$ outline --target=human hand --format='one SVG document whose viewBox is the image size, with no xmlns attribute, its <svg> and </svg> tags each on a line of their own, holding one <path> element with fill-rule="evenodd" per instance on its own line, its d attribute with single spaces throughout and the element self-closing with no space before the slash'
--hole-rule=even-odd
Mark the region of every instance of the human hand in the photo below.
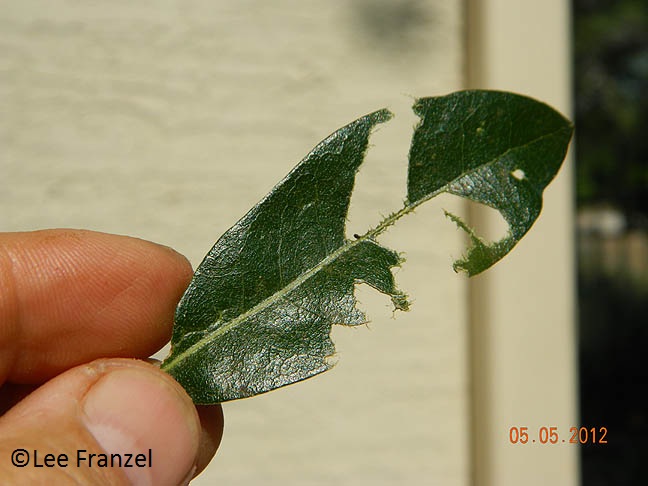
<svg viewBox="0 0 648 486">
<path fill-rule="evenodd" d="M 50 230 L 26 233 L 0 233 L 0 476 L 3 484 L 140 484 L 173 485 L 186 483 L 206 466 L 220 443 L 223 424 L 221 406 L 196 408 L 178 383 L 151 364 L 130 358 L 148 358 L 170 339 L 173 311 L 191 276 L 191 267 L 184 257 L 167 248 L 137 239 L 88 231 Z M 142 467 L 101 467 L 103 457 L 89 454 L 101 454 L 114 464 L 120 459 L 134 465 L 138 453 Z"/>
</svg>

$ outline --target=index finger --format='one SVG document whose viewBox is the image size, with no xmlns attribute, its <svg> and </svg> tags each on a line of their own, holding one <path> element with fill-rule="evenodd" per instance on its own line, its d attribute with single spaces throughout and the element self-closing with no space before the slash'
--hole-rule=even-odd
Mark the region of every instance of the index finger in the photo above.
<svg viewBox="0 0 648 486">
<path fill-rule="evenodd" d="M 0 382 L 27 383 L 40 383 L 74 366 L 101 357 L 123 357 L 146 358 L 162 347 L 170 338 L 175 307 L 191 277 L 191 266 L 185 258 L 169 248 L 135 238 L 81 230 L 46 230 L 26 233 L 0 233 Z"/>
</svg>

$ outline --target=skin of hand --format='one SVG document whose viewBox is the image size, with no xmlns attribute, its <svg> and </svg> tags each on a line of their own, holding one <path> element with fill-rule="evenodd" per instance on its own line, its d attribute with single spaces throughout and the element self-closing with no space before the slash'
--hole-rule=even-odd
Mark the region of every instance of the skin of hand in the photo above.
<svg viewBox="0 0 648 486">
<path fill-rule="evenodd" d="M 180 385 L 154 365 L 143 360 L 161 348 L 170 339 L 174 309 L 191 277 L 191 266 L 183 256 L 166 247 L 134 238 L 79 230 L 48 230 L 22 233 L 0 233 L 0 476 L 3 484 L 50 484 L 171 485 L 186 484 L 209 463 L 220 443 L 223 427 L 221 406 L 196 407 Z M 88 461 L 89 454 L 120 454 L 125 462 L 129 454 L 144 453 L 143 467 L 101 467 Z"/>
</svg>

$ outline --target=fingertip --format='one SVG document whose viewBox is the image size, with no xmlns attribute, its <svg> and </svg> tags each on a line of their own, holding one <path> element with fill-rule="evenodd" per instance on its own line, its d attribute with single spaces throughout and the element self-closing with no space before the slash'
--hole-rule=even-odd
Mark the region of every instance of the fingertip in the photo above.
<svg viewBox="0 0 648 486">
<path fill-rule="evenodd" d="M 197 412 L 191 400 L 181 387 L 171 377 L 152 366 L 135 360 L 112 360 L 95 364 L 103 375 L 88 391 L 83 401 L 83 422 L 102 448 L 109 454 L 120 454 L 126 451 L 143 455 L 144 468 L 124 468 L 124 472 L 134 484 L 179 484 L 195 471 L 200 443 L 201 427 Z"/>
<path fill-rule="evenodd" d="M 0 359 L 0 380 L 5 377 L 16 383 L 39 383 L 67 369 L 100 357 L 147 357 L 159 350 L 170 338 L 175 307 L 191 279 L 192 269 L 187 259 L 170 248 L 140 239 L 83 230 L 45 230 L 33 232 L 0 234 L 0 254 L 10 265 L 0 265 L 0 281 L 5 299 L 0 299 L 0 347 L 12 351 Z"/>
<path fill-rule="evenodd" d="M 219 403 L 214 405 L 201 405 L 196 407 L 202 428 L 199 451 L 194 475 L 200 474 L 208 465 L 214 456 L 220 445 L 222 439 L 224 428 L 224 419 L 222 407 Z"/>
<path fill-rule="evenodd" d="M 60 457 L 62 453 L 69 461 L 70 468 L 40 469 L 32 466 L 23 471 L 12 468 L 4 461 L 0 461 L 0 476 L 12 484 L 22 477 L 24 484 L 58 483 L 62 476 L 79 484 L 123 484 L 126 477 L 131 484 L 168 486 L 186 483 L 195 473 L 198 467 L 203 434 L 197 412 L 190 398 L 176 381 L 154 366 L 138 360 L 126 359 L 95 360 L 97 361 L 71 369 L 40 387 L 0 418 L 0 450 L 3 456 L 16 448 L 30 452 L 34 461 L 36 454 Z"/>
</svg>

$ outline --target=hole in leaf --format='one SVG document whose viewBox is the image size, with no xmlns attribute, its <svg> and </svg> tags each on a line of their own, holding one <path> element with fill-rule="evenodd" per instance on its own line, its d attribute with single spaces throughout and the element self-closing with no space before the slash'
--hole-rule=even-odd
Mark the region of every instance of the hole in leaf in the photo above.
<svg viewBox="0 0 648 486">
<path fill-rule="evenodd" d="M 407 184 L 407 161 L 412 135 L 412 127 L 420 120 L 411 109 L 412 99 L 398 95 L 385 104 L 395 115 L 390 121 L 376 126 L 371 134 L 365 158 L 356 177 L 346 224 L 346 237 L 350 240 L 355 239 L 352 234 L 362 235 L 396 209 L 402 206 Z"/>
<path fill-rule="evenodd" d="M 472 227 L 477 236 L 489 243 L 498 241 L 507 236 L 510 229 L 508 224 L 499 211 L 489 206 L 481 204 L 468 200 L 468 204 L 467 217 L 466 221 L 470 227 Z"/>
<path fill-rule="evenodd" d="M 519 169 L 514 170 L 511 174 L 514 178 L 518 180 L 522 180 L 526 178 L 524 171 L 518 168 Z"/>
</svg>

